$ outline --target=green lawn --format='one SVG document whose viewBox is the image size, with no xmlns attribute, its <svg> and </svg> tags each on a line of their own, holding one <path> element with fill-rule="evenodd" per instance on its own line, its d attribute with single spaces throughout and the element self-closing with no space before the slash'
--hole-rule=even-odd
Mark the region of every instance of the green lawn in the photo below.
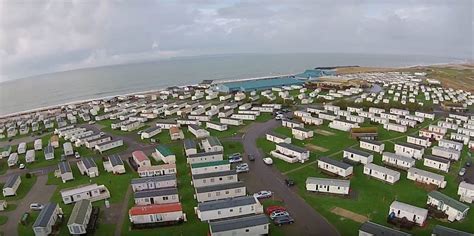
<svg viewBox="0 0 474 236">
<path fill-rule="evenodd" d="M 21 175 L 21 183 L 17 190 L 16 195 L 14 196 L 4 197 L 3 194 L 0 198 L 8 201 L 17 200 L 23 199 L 30 190 L 35 183 L 37 178 L 35 175 L 31 175 L 31 178 L 26 178 L 24 174 L 22 177 Z M 1 185 L 2 189 L 4 184 Z"/>
<path fill-rule="evenodd" d="M 1 215 L 0 216 L 0 225 L 3 225 L 7 222 L 8 218 L 7 216 Z"/>
</svg>

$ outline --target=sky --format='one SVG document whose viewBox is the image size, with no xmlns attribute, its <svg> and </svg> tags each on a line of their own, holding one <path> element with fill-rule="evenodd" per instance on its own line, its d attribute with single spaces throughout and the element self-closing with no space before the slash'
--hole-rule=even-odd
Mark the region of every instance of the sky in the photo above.
<svg viewBox="0 0 474 236">
<path fill-rule="evenodd" d="M 0 0 L 0 82 L 38 74 L 84 68 L 187 56 L 241 53 L 283 53 L 302 52 L 430 55 L 473 60 L 474 22 L 473 0 L 420 0 L 416 1 L 404 0 L 337 1 L 327 0 L 268 0 L 256 1 L 218 0 L 142 0 L 138 1 L 82 0 L 51 1 L 47 0 Z"/>
</svg>

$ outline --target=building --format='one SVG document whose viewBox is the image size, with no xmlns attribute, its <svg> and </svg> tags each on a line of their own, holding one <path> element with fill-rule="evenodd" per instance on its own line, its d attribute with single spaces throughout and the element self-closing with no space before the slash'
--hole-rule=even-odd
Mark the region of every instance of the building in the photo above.
<svg viewBox="0 0 474 236">
<path fill-rule="evenodd" d="M 424 148 L 421 146 L 416 145 L 408 143 L 395 143 L 395 148 L 394 146 L 395 152 L 396 154 L 408 157 L 414 158 L 420 160 L 422 157 L 424 153 Z"/>
<path fill-rule="evenodd" d="M 444 136 L 444 134 L 442 133 L 437 132 L 426 129 L 423 129 L 419 130 L 419 136 L 426 137 L 430 139 L 431 140 L 441 140 Z"/>
<path fill-rule="evenodd" d="M 214 122 L 206 122 L 206 128 L 207 128 L 219 131 L 224 131 L 228 129 L 228 128 L 227 124 L 225 124 Z"/>
<path fill-rule="evenodd" d="M 444 176 L 423 170 L 413 167 L 409 169 L 408 170 L 407 179 L 411 180 L 425 184 L 432 185 L 434 185 L 440 188 L 442 188 L 446 187 L 447 182 L 444 180 Z"/>
<path fill-rule="evenodd" d="M 151 162 L 149 158 L 147 157 L 143 151 L 135 151 L 133 152 L 132 153 L 132 157 L 133 161 L 137 164 L 137 167 L 151 166 Z"/>
<path fill-rule="evenodd" d="M 338 194 L 343 195 L 348 195 L 350 191 L 350 181 L 348 180 L 330 179 L 324 178 L 308 177 L 306 180 L 306 190 L 308 191 L 324 193 Z"/>
<path fill-rule="evenodd" d="M 383 181 L 392 184 L 396 183 L 400 178 L 400 173 L 396 171 L 380 166 L 376 165 L 372 163 L 369 163 L 364 166 L 364 170 L 363 173 L 367 175 Z"/>
<path fill-rule="evenodd" d="M 81 158 L 81 159 L 77 164 L 79 170 L 82 175 L 86 175 L 90 177 L 91 178 L 99 176 L 99 171 L 97 166 L 93 158 L 89 158 L 83 157 L 85 158 Z"/>
<path fill-rule="evenodd" d="M 7 161 L 9 167 L 11 167 L 15 166 L 18 162 L 19 160 L 18 153 L 11 153 Z"/>
<path fill-rule="evenodd" d="M 0 200 L 0 212 L 3 211 L 5 211 L 7 207 L 8 204 L 6 200 Z"/>
<path fill-rule="evenodd" d="M 309 150 L 306 149 L 301 147 L 286 143 L 277 143 L 276 145 L 276 149 L 270 153 L 271 155 L 275 157 L 283 160 L 290 163 L 300 162 L 303 163 L 308 160 L 309 160 L 310 154 Z"/>
<path fill-rule="evenodd" d="M 11 176 L 10 176 L 3 187 L 3 195 L 4 197 L 11 196 L 15 196 L 16 194 L 16 192 L 19 187 L 21 183 L 21 179 L 20 175 L 16 174 Z"/>
<path fill-rule="evenodd" d="M 417 224 L 420 226 L 424 226 L 425 223 L 428 215 L 428 210 L 397 201 L 394 201 L 390 206 L 389 214 L 389 218 L 394 218 L 392 217 L 401 218 L 405 218 L 409 221 Z"/>
<path fill-rule="evenodd" d="M 467 215 L 470 208 L 466 205 L 440 192 L 436 191 L 431 191 L 433 192 L 428 193 L 427 204 L 446 214 L 449 221 L 452 222 L 456 220 L 459 221 L 463 220 Z"/>
<path fill-rule="evenodd" d="M 314 134 L 312 130 L 307 129 L 299 127 L 294 127 L 296 128 L 292 128 L 292 134 L 296 139 L 300 140 L 304 140 L 310 138 L 312 138 Z"/>
<path fill-rule="evenodd" d="M 34 232 L 35 236 L 46 236 L 52 233 L 53 229 L 53 227 L 56 223 L 58 219 L 63 217 L 63 215 L 62 210 L 57 203 L 47 203 L 41 211 L 37 218 L 36 219 L 32 227 Z"/>
<path fill-rule="evenodd" d="M 36 139 L 34 142 L 34 150 L 39 151 L 37 150 L 42 150 L 42 139 Z"/>
<path fill-rule="evenodd" d="M 191 139 L 185 139 L 183 143 L 184 147 L 185 153 L 186 156 L 190 156 L 190 155 L 198 153 L 197 152 L 197 145 L 195 141 Z"/>
<path fill-rule="evenodd" d="M 66 181 L 72 180 L 74 179 L 72 170 L 71 169 L 69 162 L 65 161 L 62 161 L 58 163 L 58 169 L 56 173 L 55 171 L 56 176 L 61 178 L 63 183 L 68 182 Z"/>
<path fill-rule="evenodd" d="M 274 132 L 270 132 L 266 134 L 266 140 L 276 143 L 286 143 L 290 144 L 291 142 L 291 138 L 280 134 L 278 134 Z"/>
<path fill-rule="evenodd" d="M 160 133 L 161 133 L 162 129 L 160 127 L 156 126 L 157 127 L 151 127 L 149 128 L 144 130 L 141 134 L 141 139 L 146 139 L 151 138 Z"/>
<path fill-rule="evenodd" d="M 465 232 L 458 230 L 450 228 L 440 225 L 435 225 L 432 231 L 432 236 L 473 236 L 473 234 L 471 233 Z"/>
<path fill-rule="evenodd" d="M 8 157 L 9 157 L 10 153 L 11 155 L 12 147 L 9 145 L 2 147 L 2 150 L 0 159 L 2 159 Z"/>
<path fill-rule="evenodd" d="M 108 156 L 106 161 L 103 162 L 104 168 L 107 172 L 111 172 L 114 174 L 122 174 L 126 172 L 125 166 L 121 158 L 118 154 L 113 154 L 115 155 Z"/>
<path fill-rule="evenodd" d="M 289 77 L 274 77 L 272 78 L 268 78 L 251 80 L 247 80 L 234 82 L 230 82 L 218 84 L 215 86 L 216 91 L 226 93 L 234 92 L 238 91 L 245 92 L 257 90 L 257 91 L 262 90 L 270 89 L 274 87 L 279 87 L 295 85 L 300 85 L 304 84 L 304 81 L 296 79 Z"/>
<path fill-rule="evenodd" d="M 102 153 L 111 149 L 118 147 L 123 146 L 123 140 L 121 139 L 115 139 L 117 140 L 112 140 L 105 142 L 104 142 L 100 144 L 96 144 L 94 148 L 100 152 L 101 153 Z"/>
<path fill-rule="evenodd" d="M 59 136 L 55 135 L 52 135 L 50 139 L 50 144 L 55 148 L 59 148 Z"/>
<path fill-rule="evenodd" d="M 456 161 L 459 160 L 460 156 L 461 156 L 461 152 L 454 149 L 447 148 L 438 146 L 434 146 L 432 149 L 432 155 L 434 155 L 442 157 L 447 159 Z"/>
<path fill-rule="evenodd" d="M 68 189 L 64 189 L 60 191 L 61 196 L 64 203 L 64 204 L 68 204 L 72 203 L 77 202 L 83 199 L 87 199 L 93 202 L 105 199 L 110 198 L 110 193 L 106 186 L 102 185 L 92 184 L 89 185 L 77 186 L 73 188 Z"/>
<path fill-rule="evenodd" d="M 458 187 L 458 191 L 457 194 L 460 195 L 460 201 L 462 201 L 468 203 L 472 203 L 474 200 L 474 184 L 472 184 L 468 183 L 464 181 L 460 183 Z"/>
<path fill-rule="evenodd" d="M 17 152 L 19 154 L 25 154 L 27 149 L 27 145 L 26 142 L 22 142 L 18 145 Z"/>
<path fill-rule="evenodd" d="M 382 161 L 387 165 L 401 169 L 406 170 L 414 166 L 416 160 L 412 158 L 388 152 L 383 152 L 382 157 Z"/>
<path fill-rule="evenodd" d="M 49 144 L 45 147 L 44 152 L 45 161 L 46 160 L 50 160 L 54 159 L 55 155 L 54 153 L 54 149 L 52 145 L 50 144 Z"/>
<path fill-rule="evenodd" d="M 199 174 L 210 173 L 215 172 L 219 172 L 223 171 L 230 170 L 231 166 L 228 160 L 222 160 L 220 161 L 206 162 L 191 164 L 191 171 L 192 175 Z"/>
<path fill-rule="evenodd" d="M 243 197 L 230 198 L 219 200 L 200 203 L 198 205 L 195 209 L 198 218 L 202 221 L 209 221 L 222 219 L 242 216 L 259 214 L 263 213 L 263 207 L 259 201 L 259 200 L 252 196 L 241 196 Z"/>
<path fill-rule="evenodd" d="M 154 156 L 156 161 L 163 161 L 163 162 L 168 164 L 172 164 L 176 163 L 176 157 L 174 153 L 167 147 L 163 145 L 159 144 L 155 149 L 155 152 L 156 156 Z"/>
<path fill-rule="evenodd" d="M 229 198 L 233 198 L 247 195 L 246 194 L 246 188 L 244 182 L 234 182 L 230 183 L 218 184 L 208 186 L 196 187 L 195 185 L 195 199 L 199 202 L 203 202 L 219 200 Z"/>
<path fill-rule="evenodd" d="M 184 135 L 183 131 L 178 127 L 174 126 L 169 128 L 169 132 L 171 140 L 179 140 L 184 139 Z"/>
<path fill-rule="evenodd" d="M 226 118 L 222 117 L 221 119 L 220 117 L 220 123 L 234 126 L 239 126 L 244 124 L 243 120 L 239 119 L 230 118 Z"/>
<path fill-rule="evenodd" d="M 64 154 L 65 156 L 69 156 L 74 155 L 73 146 L 72 148 L 72 143 L 68 142 L 66 142 L 63 144 L 63 148 Z"/>
<path fill-rule="evenodd" d="M 458 151 L 462 151 L 464 144 L 455 141 L 443 139 L 442 139 L 438 141 L 438 146 L 446 148 L 453 149 Z"/>
<path fill-rule="evenodd" d="M 295 128 L 299 127 L 300 128 L 304 128 L 304 124 L 299 122 L 287 119 L 282 119 L 281 122 L 283 127 L 291 128 Z"/>
<path fill-rule="evenodd" d="M 31 163 L 35 161 L 35 150 L 31 149 L 33 150 L 28 150 L 25 155 L 25 159 L 26 163 Z"/>
<path fill-rule="evenodd" d="M 151 190 L 155 189 L 168 188 L 172 187 L 176 188 L 177 186 L 176 174 L 166 174 L 168 175 L 153 176 L 149 177 L 137 178 L 132 179 L 131 182 L 132 190 L 135 192 L 145 190 Z"/>
<path fill-rule="evenodd" d="M 369 153 L 357 149 L 351 148 L 350 147 L 343 150 L 343 158 L 346 159 L 350 160 L 351 162 L 355 162 L 365 164 L 371 163 L 373 160 L 373 155 Z"/>
<path fill-rule="evenodd" d="M 348 132 L 349 131 L 353 128 L 360 128 L 358 123 L 345 120 L 335 119 L 330 122 L 328 127 L 339 130 Z"/>
<path fill-rule="evenodd" d="M 159 204 L 140 206 L 136 206 L 132 207 L 129 211 L 129 219 L 133 225 L 144 224 L 160 223 L 167 222 L 176 222 L 185 220 L 185 214 L 183 213 L 181 203 L 177 203 L 165 204 Z"/>
<path fill-rule="evenodd" d="M 413 144 L 427 148 L 431 146 L 432 144 L 430 140 L 430 138 L 421 136 L 409 135 L 407 137 L 407 143 Z"/>
<path fill-rule="evenodd" d="M 381 225 L 368 221 L 367 221 L 360 226 L 359 231 L 359 236 L 384 236 L 382 235 L 391 236 L 410 236 L 412 235 L 401 231 L 400 231 Z"/>
<path fill-rule="evenodd" d="M 269 235 L 269 225 L 270 223 L 266 215 L 260 214 L 258 215 L 253 215 L 230 219 L 217 221 L 213 221 L 209 223 L 209 228 L 210 236 L 221 236 L 244 235 Z"/>
<path fill-rule="evenodd" d="M 425 155 L 424 158 L 424 166 L 426 166 L 435 169 L 440 170 L 445 172 L 449 172 L 450 165 L 450 161 L 447 159 L 435 156 L 429 155 Z"/>
<path fill-rule="evenodd" d="M 189 125 L 188 126 L 188 131 L 194 135 L 195 137 L 199 139 L 204 138 L 210 136 L 210 135 L 209 131 L 206 130 L 197 125 L 191 124 Z"/>
<path fill-rule="evenodd" d="M 390 131 L 394 131 L 402 133 L 405 133 L 407 130 L 408 129 L 406 125 L 397 124 L 393 123 L 385 123 L 383 126 L 383 128 Z"/>
<path fill-rule="evenodd" d="M 360 139 L 359 146 L 360 148 L 371 151 L 381 154 L 383 153 L 385 146 L 383 142 L 380 142 L 372 140 L 368 140 Z"/>
<path fill-rule="evenodd" d="M 86 234 L 87 232 L 87 227 L 91 216 L 92 210 L 92 206 L 91 201 L 87 200 L 88 199 L 84 199 L 79 201 L 75 204 L 68 221 L 67 226 L 71 235 L 77 235 Z"/>
<path fill-rule="evenodd" d="M 157 176 L 171 174 L 175 174 L 177 173 L 175 164 L 162 164 L 164 165 L 144 166 L 139 167 L 137 171 L 140 177 L 144 177 Z"/>
<path fill-rule="evenodd" d="M 224 171 L 214 172 L 209 173 L 197 174 L 192 175 L 192 184 L 195 188 L 209 186 L 221 184 L 225 184 L 234 183 L 238 181 L 238 178 L 236 170 L 228 170 Z"/>
<path fill-rule="evenodd" d="M 322 157 L 317 161 L 318 163 L 318 167 L 324 171 L 335 175 L 340 176 L 345 178 L 350 176 L 353 172 L 353 167 L 350 165 L 340 161 L 332 159 L 328 157 Z"/>
<path fill-rule="evenodd" d="M 201 163 L 208 162 L 219 161 L 223 160 L 223 155 L 224 155 L 222 151 L 218 151 L 216 152 L 203 152 L 189 155 L 187 158 L 187 163 L 190 164 Z"/>
<path fill-rule="evenodd" d="M 206 138 L 201 141 L 202 147 L 206 152 L 211 152 L 224 151 L 224 147 L 223 146 L 217 137 L 211 136 Z"/>
<path fill-rule="evenodd" d="M 168 187 L 170 188 L 165 188 L 153 189 L 143 190 L 135 192 L 134 195 L 135 204 L 138 205 L 146 205 L 161 204 L 178 203 L 179 201 L 178 191 L 176 187 Z"/>
</svg>

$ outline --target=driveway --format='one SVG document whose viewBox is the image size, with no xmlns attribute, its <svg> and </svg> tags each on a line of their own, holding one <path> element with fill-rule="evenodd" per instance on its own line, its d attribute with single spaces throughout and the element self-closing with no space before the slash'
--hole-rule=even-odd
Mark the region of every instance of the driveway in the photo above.
<svg viewBox="0 0 474 236">
<path fill-rule="evenodd" d="M 24 198 L 14 202 L 17 204 L 17 208 L 13 211 L 9 212 L 4 212 L 0 213 L 0 215 L 4 215 L 8 217 L 8 221 L 0 227 L 0 231 L 4 232 L 5 235 L 13 236 L 17 236 L 18 232 L 17 227 L 22 215 L 29 210 L 29 204 L 35 202 L 45 204 L 49 201 L 56 189 L 57 185 L 46 185 L 48 177 L 48 175 L 39 175 L 36 182 Z"/>
<path fill-rule="evenodd" d="M 276 127 L 280 126 L 280 122 L 273 119 L 264 123 L 253 123 L 249 128 L 243 138 L 243 142 L 245 153 L 250 154 L 255 156 L 256 160 L 249 163 L 250 168 L 250 172 L 241 176 L 250 192 L 256 192 L 260 190 L 271 190 L 274 194 L 276 198 L 284 201 L 287 208 L 290 213 L 296 222 L 292 225 L 282 226 L 287 235 L 322 235 L 326 236 L 339 235 L 337 229 L 332 225 L 321 215 L 317 212 L 308 204 L 294 191 L 290 188 L 286 186 L 284 182 L 285 176 L 275 168 L 265 165 L 262 160 L 263 155 L 256 145 L 256 139 L 263 136 L 269 131 Z"/>
</svg>

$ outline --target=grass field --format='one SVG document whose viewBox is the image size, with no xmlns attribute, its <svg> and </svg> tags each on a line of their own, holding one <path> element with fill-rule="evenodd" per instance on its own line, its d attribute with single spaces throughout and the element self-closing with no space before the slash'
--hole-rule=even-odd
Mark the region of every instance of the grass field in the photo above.
<svg viewBox="0 0 474 236">
<path fill-rule="evenodd" d="M 21 183 L 16 192 L 16 194 L 15 196 L 11 196 L 5 197 L 2 195 L 1 194 L 0 199 L 3 199 L 9 201 L 19 200 L 23 199 L 30 190 L 35 183 L 37 178 L 35 175 L 31 175 L 31 177 L 30 178 L 26 178 L 25 175 L 22 175 L 21 178 Z M 3 190 L 3 185 L 5 184 L 2 184 L 1 187 Z"/>
<path fill-rule="evenodd" d="M 331 211 L 336 207 L 344 209 L 361 215 L 377 223 L 387 225 L 386 219 L 391 202 L 397 200 L 421 207 L 425 207 L 427 198 L 427 190 L 412 181 L 406 179 L 406 172 L 401 172 L 400 181 L 392 185 L 377 180 L 364 175 L 362 165 L 354 166 L 354 173 L 351 179 L 351 188 L 356 198 L 349 198 L 311 193 L 306 191 L 304 183 L 307 177 L 313 177 L 334 178 L 321 172 L 316 163 L 310 163 L 324 154 L 336 159 L 342 160 L 342 151 L 345 147 L 354 146 L 358 143 L 348 137 L 348 133 L 330 129 L 324 125 L 317 128 L 335 133 L 331 136 L 316 135 L 313 139 L 303 142 L 292 138 L 292 143 L 303 147 L 305 142 L 329 149 L 322 153 L 312 152 L 309 164 L 290 164 L 274 158 L 274 165 L 281 171 L 296 181 L 299 195 L 315 209 L 326 217 L 340 231 L 341 235 L 356 235 L 361 224 L 354 221 L 335 214 Z M 430 235 L 431 231 L 435 224 L 439 224 L 470 232 L 474 232 L 474 224 L 470 224 L 474 218 L 474 213 L 470 211 L 467 218 L 463 222 L 448 223 L 430 218 L 428 225 L 422 228 L 416 228 L 410 232 L 414 235 Z M 385 142 L 385 151 L 393 152 L 394 141 L 405 140 L 406 135 L 412 132 L 416 132 L 419 128 L 427 125 L 431 122 L 425 122 L 415 129 L 411 129 L 407 134 L 379 130 L 380 139 Z M 440 191 L 456 199 L 458 198 L 456 193 L 458 184 L 457 173 L 461 167 L 463 160 L 452 164 L 451 171 L 445 175 L 448 183 L 447 187 Z M 274 149 L 274 144 L 263 139 L 259 139 L 257 144 L 266 153 Z M 290 129 L 283 127 L 275 128 L 275 132 L 291 137 Z M 374 164 L 382 165 L 381 154 L 374 154 Z M 422 162 L 418 161 L 416 167 L 434 172 L 437 172 L 423 166 Z M 463 157 L 467 157 L 467 150 L 463 150 Z M 424 152 L 429 153 L 430 149 Z"/>
</svg>

